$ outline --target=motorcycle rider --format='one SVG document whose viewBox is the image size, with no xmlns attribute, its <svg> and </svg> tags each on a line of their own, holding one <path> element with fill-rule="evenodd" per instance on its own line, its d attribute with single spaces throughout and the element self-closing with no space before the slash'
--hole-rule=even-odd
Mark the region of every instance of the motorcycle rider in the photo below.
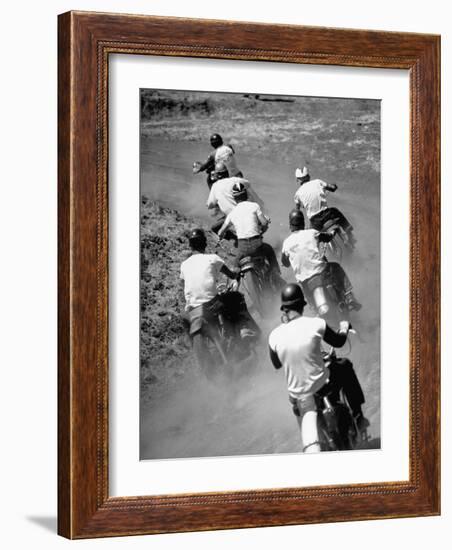
<svg viewBox="0 0 452 550">
<path fill-rule="evenodd" d="M 281 262 L 284 267 L 292 267 L 297 281 L 301 284 L 306 293 L 314 289 L 319 277 L 322 282 L 331 277 L 343 295 L 345 304 L 348 310 L 360 310 L 362 306 L 356 299 L 353 293 L 351 283 L 342 267 L 337 262 L 328 262 L 321 252 L 319 246 L 319 242 L 330 242 L 334 237 L 334 232 L 320 232 L 315 229 L 305 229 L 305 222 L 303 214 L 300 210 L 294 209 L 289 214 L 289 226 L 292 233 L 284 240 L 282 248 Z M 324 314 L 328 311 L 320 309 L 319 314 Z"/>
<path fill-rule="evenodd" d="M 342 347 L 345 343 L 351 327 L 349 321 L 342 321 L 336 332 L 320 317 L 310 318 L 303 315 L 306 302 L 301 288 L 298 284 L 292 283 L 285 286 L 281 294 L 282 323 L 271 332 L 268 342 L 271 362 L 276 369 L 284 368 L 290 401 L 300 429 L 303 448 L 303 452 L 320 452 L 320 446 L 317 428 L 317 412 L 314 394 L 321 389 L 337 395 L 341 388 L 346 397 L 359 430 L 364 431 L 369 424 L 362 411 L 362 405 L 365 401 L 361 386 L 350 361 L 346 361 L 326 366 L 322 356 L 321 347 L 321 340 L 334 347 Z"/>
<path fill-rule="evenodd" d="M 328 220 L 335 219 L 345 232 L 351 244 L 356 242 L 352 232 L 353 228 L 341 211 L 334 207 L 328 207 L 326 199 L 326 195 L 328 191 L 335 192 L 338 186 L 335 184 L 329 184 L 319 179 L 311 180 L 307 167 L 302 168 L 304 169 L 296 168 L 295 175 L 296 179 L 300 186 L 296 192 L 294 198 L 297 208 L 303 208 L 309 220 L 311 227 L 319 231 L 321 231 Z"/>
<path fill-rule="evenodd" d="M 248 193 L 243 183 L 239 183 L 233 190 L 232 195 L 237 204 L 228 214 L 218 232 L 218 237 L 221 239 L 228 228 L 232 225 L 237 236 L 237 252 L 234 263 L 235 267 L 239 266 L 240 260 L 247 256 L 256 256 L 263 255 L 268 261 L 275 283 L 281 280 L 280 275 L 280 270 L 274 250 L 268 243 L 264 243 L 262 235 L 268 228 L 270 220 L 262 211 L 261 207 L 255 202 L 248 200 Z"/>
<path fill-rule="evenodd" d="M 257 194 L 252 188 L 248 180 L 237 176 L 230 176 L 228 170 L 224 167 L 218 171 L 212 176 L 215 181 L 212 186 L 206 203 L 207 209 L 213 209 L 219 216 L 215 224 L 211 228 L 214 233 L 218 233 L 226 217 L 233 209 L 237 204 L 234 195 L 234 191 L 238 190 L 240 183 L 244 186 L 248 194 L 250 200 L 257 203 L 265 213 L 263 202 Z M 225 238 L 229 238 L 226 234 Z"/>
<path fill-rule="evenodd" d="M 184 284 L 184 293 L 186 302 L 185 309 L 187 313 L 186 317 L 190 325 L 190 335 L 192 336 L 201 329 L 207 337 L 211 333 L 211 325 L 216 322 L 216 318 L 221 310 L 221 303 L 218 297 L 218 280 L 220 273 L 234 280 L 238 279 L 239 273 L 228 268 L 223 259 L 216 254 L 206 254 L 207 241 L 205 233 L 202 229 L 196 228 L 189 233 L 188 238 L 189 244 L 193 254 L 180 265 L 180 278 Z M 255 337 L 254 322 L 250 322 L 250 315 L 243 315 L 240 331 L 241 338 L 250 338 Z M 211 363 L 210 355 L 204 340 L 202 340 L 202 348 L 198 360 L 202 369 L 207 373 Z"/>
<path fill-rule="evenodd" d="M 210 136 L 210 142 L 214 150 L 208 157 L 204 163 L 194 163 L 193 168 L 193 173 L 198 173 L 204 171 L 207 173 L 207 183 L 210 190 L 215 180 L 214 173 L 226 168 L 231 176 L 243 177 L 242 173 L 237 167 L 234 148 L 230 144 L 225 145 L 220 134 L 215 133 Z"/>
</svg>

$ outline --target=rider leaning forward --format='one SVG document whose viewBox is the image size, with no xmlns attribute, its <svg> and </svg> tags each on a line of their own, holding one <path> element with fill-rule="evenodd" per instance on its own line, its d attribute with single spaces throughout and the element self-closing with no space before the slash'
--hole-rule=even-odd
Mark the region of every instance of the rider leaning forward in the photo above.
<svg viewBox="0 0 452 550">
<path fill-rule="evenodd" d="M 233 198 L 237 204 L 228 214 L 218 232 L 218 237 L 221 239 L 229 227 L 232 226 L 237 237 L 237 251 L 234 264 L 237 268 L 240 264 L 240 260 L 248 256 L 255 256 L 262 254 L 267 260 L 275 278 L 279 278 L 280 270 L 273 248 L 268 243 L 264 243 L 262 235 L 268 228 L 270 220 L 262 211 L 261 207 L 255 202 L 248 200 L 248 193 L 244 185 L 240 182 L 233 191 Z"/>
<path fill-rule="evenodd" d="M 238 169 L 236 161 L 234 148 L 229 144 L 224 144 L 222 137 L 216 133 L 210 137 L 210 142 L 214 150 L 208 157 L 205 162 L 199 165 L 195 163 L 193 170 L 194 173 L 198 173 L 204 171 L 207 173 L 207 182 L 209 189 L 210 189 L 215 180 L 214 173 L 226 168 L 230 175 L 231 176 L 243 177 L 242 172 Z"/>
<path fill-rule="evenodd" d="M 305 291 L 311 293 L 316 286 L 322 286 L 327 279 L 332 279 L 341 291 L 347 310 L 361 310 L 361 305 L 354 296 L 351 283 L 342 267 L 337 262 L 328 262 L 320 250 L 319 243 L 331 241 L 334 237 L 334 232 L 320 232 L 315 229 L 305 229 L 305 223 L 303 213 L 295 209 L 289 213 L 289 225 L 292 233 L 284 240 L 282 248 L 281 262 L 284 267 L 292 267 L 296 279 L 302 286 Z M 322 284 L 318 285 L 319 279 Z M 323 313 L 320 309 L 319 313 Z"/>
<path fill-rule="evenodd" d="M 214 233 L 218 233 L 227 215 L 237 206 L 237 202 L 235 198 L 235 193 L 239 190 L 241 185 L 247 190 L 248 197 L 251 201 L 256 203 L 260 206 L 263 213 L 265 214 L 265 208 L 262 200 L 253 189 L 249 181 L 242 177 L 234 176 L 230 176 L 227 168 L 223 168 L 218 171 L 213 176 L 215 180 L 210 190 L 206 204 L 207 208 L 216 212 L 219 216 L 216 222 L 211 228 Z M 226 233 L 225 238 L 231 238 Z"/>
<path fill-rule="evenodd" d="M 335 219 L 339 225 L 346 232 L 351 243 L 356 242 L 352 233 L 353 228 L 341 211 L 334 207 L 328 207 L 326 197 L 327 192 L 334 192 L 338 189 L 336 184 L 329 184 L 319 179 L 312 180 L 307 168 L 305 166 L 303 169 L 297 168 L 295 174 L 296 180 L 300 186 L 295 195 L 294 200 L 298 208 L 303 208 L 309 220 L 311 227 L 321 231 L 327 221 Z"/>
<path fill-rule="evenodd" d="M 342 389 L 350 406 L 359 430 L 364 430 L 370 424 L 364 416 L 361 407 L 364 402 L 363 392 L 350 361 L 345 360 L 326 366 L 322 355 L 321 340 L 334 347 L 341 347 L 345 344 L 350 327 L 349 321 L 342 321 L 336 332 L 320 317 L 313 318 L 303 316 L 304 308 L 306 304 L 302 290 L 298 284 L 290 283 L 284 288 L 281 295 L 283 316 L 282 323 L 270 333 L 268 342 L 271 362 L 277 370 L 283 367 L 288 387 L 289 399 L 300 428 L 303 448 L 303 452 L 320 452 L 320 447 L 317 426 L 317 414 L 314 394 L 319 391 L 337 393 Z"/>
<path fill-rule="evenodd" d="M 195 229 L 190 232 L 188 239 L 192 255 L 181 264 L 180 271 L 180 277 L 184 284 L 185 308 L 190 326 L 191 336 L 197 329 L 197 323 L 209 307 L 214 312 L 218 291 L 217 287 L 219 277 L 221 273 L 232 279 L 238 279 L 238 273 L 228 268 L 223 259 L 216 254 L 210 254 L 206 253 L 207 240 L 203 229 Z M 209 356 L 205 348 L 199 359 L 201 369 L 209 369 Z M 203 330 L 209 331 L 208 323 L 203 326 Z"/>
<path fill-rule="evenodd" d="M 192 255 L 181 264 L 180 273 L 180 277 L 184 282 L 184 292 L 186 303 L 185 310 L 189 311 L 194 308 L 213 300 L 218 294 L 217 286 L 219 275 L 221 273 L 232 279 L 238 279 L 239 275 L 238 272 L 229 269 L 222 258 L 216 254 L 210 254 L 206 253 L 207 241 L 204 231 L 198 228 L 191 231 L 188 238 L 190 247 L 192 251 Z"/>
<path fill-rule="evenodd" d="M 222 306 L 221 302 L 218 298 L 218 283 L 220 274 L 225 274 L 228 278 L 236 280 L 239 276 L 238 272 L 228 268 L 223 259 L 216 254 L 206 253 L 207 241 L 204 231 L 198 228 L 192 230 L 188 237 L 192 255 L 181 264 L 180 271 L 180 278 L 184 284 L 186 318 L 190 326 L 190 335 L 193 336 L 197 332 L 202 331 L 205 336 L 209 336 L 212 326 L 216 321 L 216 316 L 221 312 Z M 253 338 L 257 336 L 256 326 L 246 310 L 239 318 L 240 338 Z M 198 358 L 201 369 L 208 373 L 212 366 L 212 361 L 204 340 L 202 340 L 200 354 Z"/>
</svg>

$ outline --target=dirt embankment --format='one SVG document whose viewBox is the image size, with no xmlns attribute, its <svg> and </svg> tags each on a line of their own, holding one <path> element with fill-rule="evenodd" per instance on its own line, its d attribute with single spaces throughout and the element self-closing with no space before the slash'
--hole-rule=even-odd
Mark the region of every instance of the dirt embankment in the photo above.
<svg viewBox="0 0 452 550">
<path fill-rule="evenodd" d="M 187 239 L 187 235 L 190 229 L 201 227 L 206 230 L 209 251 L 214 251 L 227 260 L 227 256 L 222 249 L 216 250 L 214 240 L 205 221 L 191 217 L 183 216 L 176 210 L 163 207 L 143 196 L 141 208 L 141 380 L 142 398 L 145 402 L 152 398 L 154 393 L 169 388 L 174 380 L 179 379 L 198 369 L 182 320 L 185 303 L 182 284 L 180 280 L 180 265 L 190 254 Z"/>
</svg>

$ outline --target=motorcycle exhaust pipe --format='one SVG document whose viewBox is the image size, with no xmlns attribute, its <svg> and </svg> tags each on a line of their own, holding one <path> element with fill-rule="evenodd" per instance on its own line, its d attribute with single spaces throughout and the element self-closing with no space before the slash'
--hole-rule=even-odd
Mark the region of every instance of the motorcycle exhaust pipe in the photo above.
<svg viewBox="0 0 452 550">
<path fill-rule="evenodd" d="M 313 295 L 313 300 L 318 313 L 322 316 L 327 314 L 329 310 L 329 306 L 326 297 L 324 288 L 321 286 L 314 288 Z"/>
</svg>

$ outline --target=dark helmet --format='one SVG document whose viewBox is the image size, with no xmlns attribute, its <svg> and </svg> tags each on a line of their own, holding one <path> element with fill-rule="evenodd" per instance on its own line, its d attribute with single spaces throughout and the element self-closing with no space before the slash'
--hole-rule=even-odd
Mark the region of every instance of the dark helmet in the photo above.
<svg viewBox="0 0 452 550">
<path fill-rule="evenodd" d="M 303 213 L 299 210 L 297 209 L 293 209 L 289 214 L 289 225 L 291 229 L 296 230 L 301 230 L 305 228 L 305 222 Z"/>
<path fill-rule="evenodd" d="M 240 201 L 247 200 L 248 196 L 247 190 L 246 189 L 243 183 L 239 182 L 234 187 L 232 192 L 232 196 L 236 201 L 238 200 Z"/>
<path fill-rule="evenodd" d="M 211 135 L 210 140 L 211 145 L 215 148 L 220 146 L 223 144 L 223 140 L 220 134 L 215 133 Z"/>
<path fill-rule="evenodd" d="M 282 311 L 294 309 L 299 309 L 307 304 L 306 303 L 303 292 L 301 288 L 298 284 L 294 283 L 288 283 L 283 289 L 281 293 L 281 309 Z"/>
<path fill-rule="evenodd" d="M 204 230 L 199 228 L 191 230 L 188 236 L 189 243 L 191 248 L 197 250 L 205 250 L 207 243 L 207 241 Z"/>
</svg>

